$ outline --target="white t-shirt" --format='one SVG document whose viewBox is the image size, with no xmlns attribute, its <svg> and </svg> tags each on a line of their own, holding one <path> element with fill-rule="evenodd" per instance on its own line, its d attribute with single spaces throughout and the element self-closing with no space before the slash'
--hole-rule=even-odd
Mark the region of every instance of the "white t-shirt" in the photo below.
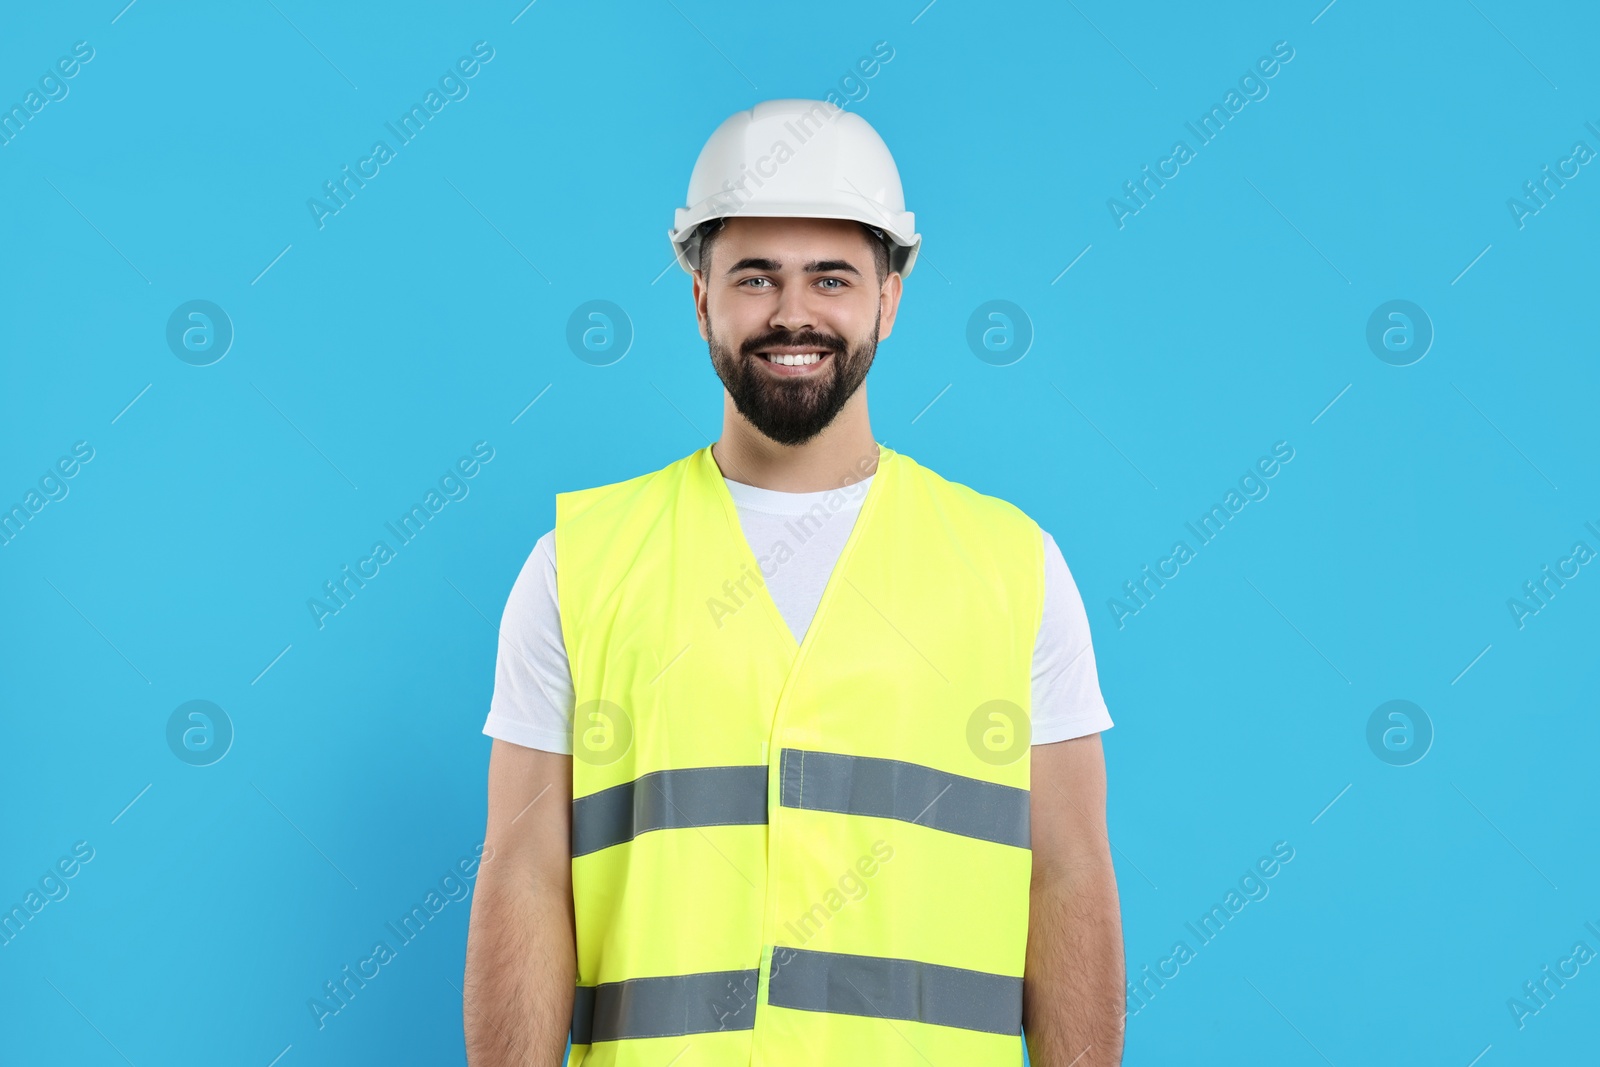
<svg viewBox="0 0 1600 1067">
<path fill-rule="evenodd" d="M 560 625 L 554 552 L 554 530 L 539 539 L 514 584 L 502 617 L 493 694 L 483 733 L 526 747 L 570 755 L 574 692 Z M 779 492 L 724 479 L 771 596 L 799 644 L 810 624 L 873 476 L 841 489 L 807 493 Z M 1113 725 L 1100 691 L 1087 619 L 1077 587 L 1052 536 L 1044 532 L 1045 592 L 1042 618 L 1033 659 L 1031 743 L 1051 743 L 1103 731 Z M 780 541 L 786 543 L 792 557 L 773 568 L 767 565 Z M 819 507 L 824 519 L 799 519 Z M 826 497 L 846 502 L 832 512 Z"/>
</svg>

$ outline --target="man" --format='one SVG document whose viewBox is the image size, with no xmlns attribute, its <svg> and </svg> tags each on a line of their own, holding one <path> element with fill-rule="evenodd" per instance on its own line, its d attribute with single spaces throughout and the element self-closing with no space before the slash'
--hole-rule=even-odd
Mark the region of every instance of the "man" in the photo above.
<svg viewBox="0 0 1600 1067">
<path fill-rule="evenodd" d="M 1101 731 L 1109 727 L 1080 598 L 1055 542 L 1017 507 L 954 483 L 873 440 L 864 383 L 880 339 L 889 338 L 920 243 L 888 148 L 861 117 L 818 102 L 780 99 L 731 116 L 703 148 L 670 237 L 692 282 L 698 324 L 726 393 L 720 440 L 646 476 L 557 496 L 556 527 L 536 544 L 507 601 L 487 733 L 493 736 L 486 838 L 494 859 L 481 867 L 469 936 L 464 1013 L 472 1064 L 559 1064 L 570 1032 L 573 1064 L 1007 1066 L 1022 1062 L 1021 1032 L 1038 1067 L 1100 1067 L 1121 1062 L 1123 965 L 1117 894 L 1105 830 Z"/>
</svg>

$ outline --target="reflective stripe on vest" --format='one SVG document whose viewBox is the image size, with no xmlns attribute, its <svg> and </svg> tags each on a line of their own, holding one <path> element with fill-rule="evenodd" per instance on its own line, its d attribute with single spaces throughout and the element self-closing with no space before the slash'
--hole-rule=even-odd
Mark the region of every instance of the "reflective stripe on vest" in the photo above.
<svg viewBox="0 0 1600 1067">
<path fill-rule="evenodd" d="M 956 834 L 1026 848 L 1030 842 L 1028 792 L 903 761 L 784 748 L 781 755 L 783 806 L 897 819 Z M 767 823 L 767 766 L 687 768 L 654 772 L 577 800 L 572 805 L 572 855 L 576 857 L 631 840 L 650 830 Z"/>
<path fill-rule="evenodd" d="M 1029 791 L 946 772 L 900 760 L 784 748 L 781 760 L 782 787 L 781 802 L 784 806 L 897 819 L 956 834 L 1023 848 L 1030 847 Z"/>
<path fill-rule="evenodd" d="M 576 988 L 570 1037 L 574 1046 L 623 1039 L 678 1036 L 722 1030 L 748 1030 L 754 1026 L 754 998 L 758 969 L 639 978 Z M 740 989 L 749 991 L 742 999 L 729 994 Z"/>
<path fill-rule="evenodd" d="M 802 1010 L 921 1022 L 1006 1035 L 1020 1034 L 1023 985 L 1021 978 L 909 960 L 781 948 L 774 954 L 769 989 L 769 1004 Z"/>
<path fill-rule="evenodd" d="M 1020 978 L 909 960 L 780 948 L 773 957 L 770 969 L 769 1004 L 806 1011 L 920 1022 L 1005 1035 L 1020 1033 L 1023 984 Z M 734 971 L 633 979 L 596 986 L 578 986 L 574 1000 L 571 1040 L 576 1044 L 754 1028 L 754 999 L 729 995 L 740 988 L 754 992 L 758 970 Z"/>
<path fill-rule="evenodd" d="M 736 824 L 765 824 L 767 820 L 767 766 L 747 766 L 686 768 L 658 771 L 572 801 L 572 856 L 578 857 L 634 839 L 640 834 L 654 830 Z"/>
</svg>

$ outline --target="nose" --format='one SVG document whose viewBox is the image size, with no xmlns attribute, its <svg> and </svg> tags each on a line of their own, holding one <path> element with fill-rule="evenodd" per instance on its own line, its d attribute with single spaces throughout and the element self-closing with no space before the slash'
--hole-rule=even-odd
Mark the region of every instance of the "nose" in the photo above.
<svg viewBox="0 0 1600 1067">
<path fill-rule="evenodd" d="M 785 285 L 781 290 L 769 323 L 772 328 L 795 332 L 816 328 L 816 319 L 808 299 L 808 290 L 806 286 Z"/>
</svg>

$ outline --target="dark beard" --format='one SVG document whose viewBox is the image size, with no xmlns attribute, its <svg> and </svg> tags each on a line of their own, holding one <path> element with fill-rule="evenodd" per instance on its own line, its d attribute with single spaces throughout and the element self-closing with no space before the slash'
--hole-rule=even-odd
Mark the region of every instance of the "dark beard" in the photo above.
<svg viewBox="0 0 1600 1067">
<path fill-rule="evenodd" d="M 879 335 L 879 316 L 875 320 L 871 336 L 852 349 L 840 338 L 814 331 L 773 331 L 745 340 L 737 357 L 712 334 L 708 342 L 713 366 L 738 410 L 765 436 L 782 445 L 799 445 L 811 440 L 831 423 L 864 381 L 874 358 Z M 813 378 L 789 379 L 774 377 L 757 364 L 756 349 L 780 345 L 814 347 L 828 353 L 833 366 Z"/>
</svg>

